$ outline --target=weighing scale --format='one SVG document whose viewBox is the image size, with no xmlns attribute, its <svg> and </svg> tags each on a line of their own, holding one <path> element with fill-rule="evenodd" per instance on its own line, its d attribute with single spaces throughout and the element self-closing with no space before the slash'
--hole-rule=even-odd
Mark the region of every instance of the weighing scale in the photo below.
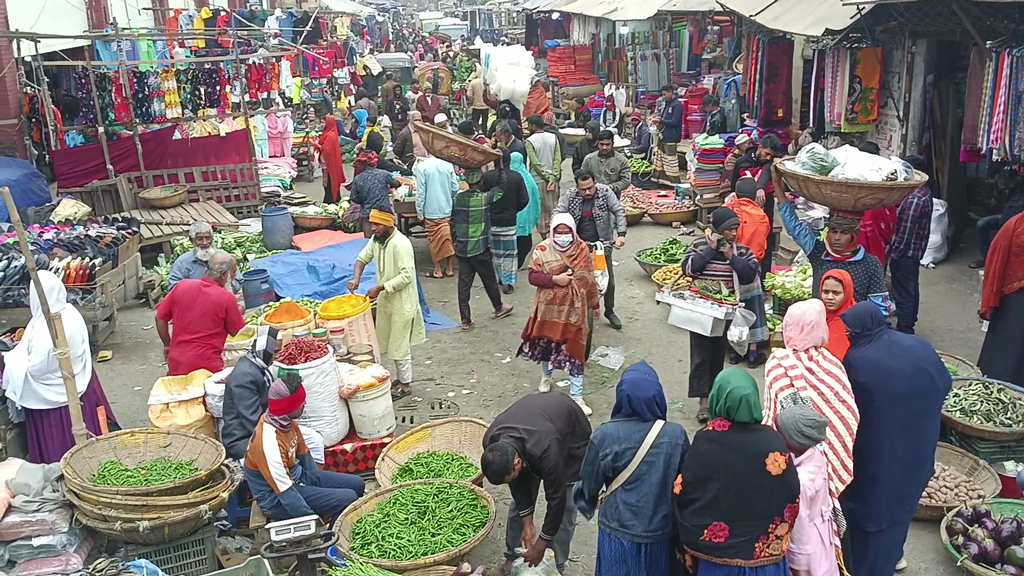
<svg viewBox="0 0 1024 576">
<path fill-rule="evenodd" d="M 319 531 L 320 518 L 314 515 L 297 518 L 269 523 L 265 527 L 270 536 L 270 541 L 261 547 L 259 555 L 268 560 L 280 560 L 294 557 L 294 562 L 287 572 L 289 576 L 317 576 L 316 564 L 332 565 L 331 559 L 324 553 L 336 543 L 339 536 L 332 530 Z"/>
</svg>

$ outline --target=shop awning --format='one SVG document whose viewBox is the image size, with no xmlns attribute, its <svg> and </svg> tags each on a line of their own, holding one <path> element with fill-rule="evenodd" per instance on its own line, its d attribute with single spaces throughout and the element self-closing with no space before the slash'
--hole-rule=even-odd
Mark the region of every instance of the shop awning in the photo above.
<svg viewBox="0 0 1024 576">
<path fill-rule="evenodd" d="M 714 0 L 669 0 L 660 6 L 660 11 L 671 12 L 710 12 L 721 11 L 721 6 Z"/>
<path fill-rule="evenodd" d="M 870 10 L 871 6 L 850 6 L 831 0 L 718 0 L 719 4 L 768 28 L 798 35 L 813 36 L 820 36 L 829 30 L 843 30 L 855 22 L 861 14 Z"/>
<path fill-rule="evenodd" d="M 321 5 L 328 10 L 333 11 L 354 14 L 361 16 L 376 13 L 375 9 L 358 3 L 351 0 L 321 0 Z"/>
</svg>

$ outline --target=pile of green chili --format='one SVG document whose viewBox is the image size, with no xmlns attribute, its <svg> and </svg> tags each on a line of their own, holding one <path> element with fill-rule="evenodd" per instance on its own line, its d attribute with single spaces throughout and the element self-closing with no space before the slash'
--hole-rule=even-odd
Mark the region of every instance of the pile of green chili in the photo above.
<svg viewBox="0 0 1024 576">
<path fill-rule="evenodd" d="M 173 482 L 187 478 L 199 472 L 193 460 L 174 460 L 168 457 L 160 457 L 140 464 L 134 467 L 128 466 L 117 460 L 108 460 L 103 462 L 91 479 L 91 483 L 104 486 L 131 487 L 151 486 Z"/>
<path fill-rule="evenodd" d="M 480 472 L 479 468 L 462 455 L 454 452 L 446 451 L 425 451 L 415 455 L 401 465 L 391 478 L 392 483 L 398 483 L 416 480 L 429 479 L 448 479 L 462 481 L 468 481 Z"/>
<path fill-rule="evenodd" d="M 348 567 L 331 567 L 326 570 L 326 576 L 398 576 L 397 574 L 351 558 L 344 559 Z"/>
<path fill-rule="evenodd" d="M 993 382 L 981 381 L 973 381 L 965 385 L 953 388 L 945 399 L 943 411 L 962 421 L 977 425 L 1005 428 L 1024 428 L 1024 403 L 1004 386 Z"/>
<path fill-rule="evenodd" d="M 364 557 L 382 560 L 405 561 L 418 559 L 452 550 L 464 544 L 479 534 L 489 519 L 489 509 L 470 488 L 453 483 L 439 482 L 405 487 L 397 490 L 371 512 L 359 518 L 354 524 L 350 537 L 352 552 Z"/>
</svg>

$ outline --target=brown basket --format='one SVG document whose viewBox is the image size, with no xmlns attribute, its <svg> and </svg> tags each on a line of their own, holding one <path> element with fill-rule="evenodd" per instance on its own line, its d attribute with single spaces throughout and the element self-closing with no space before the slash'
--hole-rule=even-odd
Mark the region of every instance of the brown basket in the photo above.
<svg viewBox="0 0 1024 576">
<path fill-rule="evenodd" d="M 220 467 L 226 457 L 224 447 L 214 439 L 202 434 L 173 430 L 141 429 L 128 429 L 90 439 L 68 451 L 61 460 L 61 467 L 67 487 L 79 494 L 138 496 L 159 496 L 187 494 L 195 488 L 207 482 L 209 477 Z M 113 459 L 132 466 L 164 456 L 177 460 L 192 459 L 199 472 L 190 477 L 162 485 L 138 487 L 112 487 L 93 484 L 90 480 L 103 462 Z"/>
<path fill-rule="evenodd" d="M 240 471 L 225 463 L 213 473 L 208 484 L 184 495 L 152 496 L 99 495 L 86 492 L 77 492 L 69 487 L 65 492 L 88 505 L 113 509 L 132 514 L 149 513 L 158 513 L 162 515 L 185 511 L 213 500 L 226 490 L 234 491 L 242 480 Z"/>
<path fill-rule="evenodd" d="M 456 570 L 456 566 L 450 566 L 443 565 L 439 566 L 434 566 L 421 569 L 412 570 L 404 573 L 404 576 L 449 576 Z"/>
<path fill-rule="evenodd" d="M 1008 441 L 1024 439 L 1024 428 L 1005 428 L 972 424 L 954 417 L 943 410 L 941 414 L 942 421 L 952 429 L 964 435 L 983 439 L 1001 441 Z M 962 380 L 954 379 L 952 387 L 957 388 L 978 380 L 996 383 L 1002 385 L 1003 383 L 984 377 L 970 377 Z M 1024 394 L 1008 386 L 1006 391 L 1024 403 Z"/>
<path fill-rule="evenodd" d="M 472 462 L 479 463 L 483 450 L 483 437 L 488 428 L 488 424 L 480 419 L 465 417 L 453 417 L 433 421 L 420 425 L 401 435 L 383 449 L 379 457 L 374 470 L 375 479 L 382 489 L 392 485 L 391 479 L 400 466 L 412 457 L 422 452 L 433 450 L 454 452 L 464 456 Z M 469 482 L 482 486 L 483 474 L 481 470 Z"/>
<path fill-rule="evenodd" d="M 789 186 L 794 192 L 810 201 L 840 210 L 860 212 L 894 205 L 900 202 L 916 189 L 928 182 L 928 176 L 922 172 L 915 170 L 915 179 L 901 182 L 872 182 L 837 179 L 799 172 L 786 166 L 784 162 L 795 158 L 789 157 L 775 164 Z"/>
<path fill-rule="evenodd" d="M 189 187 L 187 184 L 170 184 L 146 189 L 138 193 L 138 196 L 151 206 L 158 209 L 175 207 L 185 202 L 187 198 L 187 194 Z"/>
<path fill-rule="evenodd" d="M 1001 489 L 1001 482 L 996 472 L 990 465 L 973 455 L 961 449 L 945 443 L 939 442 L 936 449 L 935 461 L 946 465 L 962 473 L 977 484 L 986 494 L 986 499 L 996 497 Z M 914 516 L 914 520 L 931 521 L 939 521 L 951 510 L 958 508 L 963 502 L 954 502 L 943 504 L 925 504 L 922 500 Z"/>
<path fill-rule="evenodd" d="M 641 211 L 637 212 L 626 212 L 626 222 L 627 226 L 632 226 L 637 224 L 643 219 L 646 214 L 646 211 Z"/>
<path fill-rule="evenodd" d="M 945 364 L 956 369 L 957 373 L 952 376 L 956 377 L 979 378 L 983 377 L 983 374 L 978 366 L 958 356 L 940 351 L 936 351 Z"/>
<path fill-rule="evenodd" d="M 428 124 L 412 121 L 413 127 L 419 134 L 422 142 L 427 151 L 432 155 L 464 168 L 480 168 L 501 158 L 500 152 L 484 146 Z"/>
<path fill-rule="evenodd" d="M 399 573 L 440 565 L 464 556 L 481 543 L 489 534 L 495 525 L 496 515 L 496 506 L 493 497 L 480 487 L 469 483 L 446 480 L 419 480 L 394 485 L 378 490 L 359 499 L 347 507 L 338 518 L 335 527 L 338 538 L 337 546 L 346 558 L 350 557 L 383 569 Z M 476 536 L 462 545 L 449 551 L 414 560 L 404 561 L 380 560 L 363 557 L 350 550 L 350 535 L 356 521 L 362 516 L 371 512 L 398 489 L 415 485 L 441 482 L 457 484 L 470 488 L 488 508 L 490 512 L 489 518 L 485 525 Z"/>
<path fill-rule="evenodd" d="M 335 222 L 334 216 L 312 215 L 292 214 L 293 223 L 300 228 L 308 230 L 317 230 L 327 228 Z"/>
<path fill-rule="evenodd" d="M 76 505 L 75 518 L 84 525 L 117 540 L 127 542 L 146 545 L 163 544 L 194 533 L 206 525 L 212 523 L 219 511 L 224 508 L 233 492 L 225 492 L 215 500 L 207 504 L 193 508 L 185 512 L 149 519 L 133 518 L 111 521 L 101 520 L 100 516 L 108 518 L 117 518 L 117 511 L 89 505 Z"/>
<path fill-rule="evenodd" d="M 219 492 L 212 494 L 206 492 L 206 500 L 196 502 L 186 507 L 181 506 L 171 509 L 154 506 L 145 509 L 131 508 L 127 509 L 93 504 L 85 501 L 70 490 L 64 491 L 67 497 L 79 512 L 99 521 L 108 522 L 149 522 L 165 518 L 179 517 L 196 509 L 205 507 L 211 510 L 214 515 L 222 509 L 238 486 L 240 478 L 238 478 L 223 487 Z"/>
<path fill-rule="evenodd" d="M 661 225 L 671 225 L 677 222 L 681 224 L 694 223 L 698 211 L 697 207 L 689 210 L 670 212 L 662 212 L 658 213 L 648 211 L 646 215 L 654 222 Z"/>
</svg>

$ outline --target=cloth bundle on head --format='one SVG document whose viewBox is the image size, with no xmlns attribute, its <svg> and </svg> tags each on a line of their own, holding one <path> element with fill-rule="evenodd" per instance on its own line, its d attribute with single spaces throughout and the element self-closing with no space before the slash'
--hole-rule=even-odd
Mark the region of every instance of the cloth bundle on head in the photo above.
<svg viewBox="0 0 1024 576">
<path fill-rule="evenodd" d="M 395 227 L 395 218 L 393 214 L 380 210 L 372 209 L 368 218 L 368 222 L 390 227 Z"/>
<path fill-rule="evenodd" d="M 726 230 L 735 226 L 739 226 L 740 222 L 739 218 L 733 210 L 723 207 L 715 209 L 712 213 L 709 224 L 715 233 L 721 234 Z"/>
<path fill-rule="evenodd" d="M 555 118 L 553 113 L 549 110 L 542 115 L 542 120 L 546 126 L 553 126 L 555 123 Z"/>
<path fill-rule="evenodd" d="M 639 122 L 641 119 L 641 115 L 639 111 L 634 111 L 631 116 L 631 120 Z"/>
<path fill-rule="evenodd" d="M 864 215 L 862 212 L 853 212 L 849 211 L 833 210 L 828 220 L 828 228 L 838 230 L 844 232 L 854 233 L 858 232 Z"/>
<path fill-rule="evenodd" d="M 616 388 L 616 399 L 611 414 L 611 418 L 638 418 L 642 421 L 647 422 L 667 419 L 667 403 L 662 385 L 655 370 L 643 360 L 629 367 L 624 371 Z"/>
<path fill-rule="evenodd" d="M 821 300 L 811 299 L 794 303 L 789 307 L 783 320 L 783 336 L 787 348 L 798 350 L 807 350 L 811 348 L 825 346 L 830 338 L 826 318 L 826 310 Z"/>
<path fill-rule="evenodd" d="M 710 415 L 714 418 L 723 418 L 736 423 L 753 424 L 762 422 L 762 410 L 760 400 L 760 396 L 756 382 L 746 371 L 736 368 L 730 368 L 721 372 L 715 379 L 709 396 L 708 408 Z"/>
<path fill-rule="evenodd" d="M 784 409 L 778 414 L 776 422 L 776 429 L 787 441 L 791 446 L 801 448 L 811 448 L 825 441 L 829 424 L 828 420 L 811 406 L 804 404 L 795 404 Z"/>
<path fill-rule="evenodd" d="M 301 415 L 301 410 L 304 406 L 306 398 L 306 392 L 297 376 L 292 374 L 286 374 L 273 381 L 268 392 L 268 408 L 266 421 L 279 430 L 284 431 L 290 430 L 292 426 L 292 420 Z"/>
</svg>

